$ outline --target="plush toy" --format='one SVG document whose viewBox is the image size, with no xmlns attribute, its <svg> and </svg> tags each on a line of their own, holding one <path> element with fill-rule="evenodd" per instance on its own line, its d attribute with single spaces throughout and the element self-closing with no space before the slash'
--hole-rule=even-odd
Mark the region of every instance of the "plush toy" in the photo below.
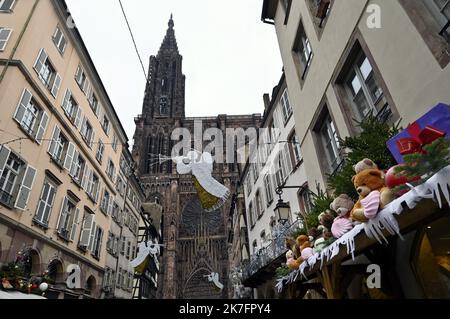
<svg viewBox="0 0 450 319">
<path fill-rule="evenodd" d="M 301 252 L 299 248 L 299 246 L 297 246 L 296 240 L 288 237 L 288 238 L 285 239 L 286 248 L 291 251 L 292 251 L 293 255 L 293 258 L 296 259 L 300 257 L 301 256 Z"/>
<path fill-rule="evenodd" d="M 326 240 L 332 238 L 333 236 L 331 232 L 331 228 L 335 217 L 332 212 L 331 210 L 326 210 L 328 211 L 323 212 L 318 216 L 319 222 L 320 225 L 324 227 L 322 231 L 323 236 Z"/>
<path fill-rule="evenodd" d="M 351 210 L 353 209 L 354 203 L 350 197 L 346 194 L 342 194 L 335 199 L 330 205 L 330 208 L 335 211 L 339 215 L 334 220 L 332 225 L 331 230 L 333 237 L 338 238 L 342 237 L 342 236 L 353 228 L 353 224 L 350 215 Z"/>
<path fill-rule="evenodd" d="M 369 169 L 378 169 L 378 166 L 371 160 L 367 158 L 364 159 L 353 166 L 355 173 L 358 174 L 364 170 Z"/>
<path fill-rule="evenodd" d="M 302 261 L 305 261 L 306 260 L 313 255 L 313 250 L 311 247 L 310 241 L 309 240 L 309 236 L 303 235 L 302 235 L 296 239 L 297 245 L 299 248 L 301 253 L 301 257 Z"/>
<path fill-rule="evenodd" d="M 294 258 L 294 254 L 290 249 L 286 254 L 286 264 L 288 268 L 292 270 L 296 270 L 299 268 L 300 264 L 299 260 L 298 260 Z"/>
<path fill-rule="evenodd" d="M 351 212 L 352 220 L 359 222 L 366 222 L 370 219 L 374 218 L 380 209 L 382 209 L 394 199 L 394 195 L 390 189 L 385 185 L 383 172 L 377 169 L 367 169 L 362 171 L 353 177 L 352 181 L 359 195 L 359 199 Z M 362 201 L 367 197 L 366 201 Z M 364 205 L 369 209 L 365 209 Z M 371 194 L 372 192 L 376 193 Z"/>
</svg>

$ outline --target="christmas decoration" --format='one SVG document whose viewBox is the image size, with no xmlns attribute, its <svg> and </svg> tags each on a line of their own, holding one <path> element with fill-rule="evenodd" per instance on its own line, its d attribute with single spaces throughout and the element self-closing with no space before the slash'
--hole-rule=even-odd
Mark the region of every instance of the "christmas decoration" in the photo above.
<svg viewBox="0 0 450 319">
<path fill-rule="evenodd" d="M 405 161 L 404 156 L 416 153 L 423 153 L 425 145 L 428 145 L 437 139 L 445 136 L 448 138 L 450 135 L 450 105 L 444 104 L 439 104 L 413 123 L 405 130 L 394 136 L 387 142 L 387 146 L 398 163 L 404 163 Z"/>
<path fill-rule="evenodd" d="M 172 159 L 177 165 L 177 172 L 180 174 L 192 174 L 194 185 L 203 208 L 207 212 L 211 212 L 220 208 L 230 196 L 230 191 L 225 186 L 221 184 L 212 177 L 213 165 L 213 160 L 211 154 L 207 153 L 202 154 L 194 150 L 189 152 L 186 157 L 176 157 Z"/>
<path fill-rule="evenodd" d="M 138 254 L 136 258 L 129 263 L 134 268 L 136 273 L 140 274 L 144 273 L 149 261 L 149 258 L 153 258 L 157 261 L 157 257 L 160 253 L 160 248 L 164 245 L 157 244 L 150 241 L 146 242 L 142 242 L 138 244 Z"/>
<path fill-rule="evenodd" d="M 355 244 L 355 237 L 359 234 L 364 231 L 366 236 L 379 242 L 380 244 L 388 242 L 382 231 L 386 230 L 390 235 L 397 235 L 402 239 L 398 223 L 394 216 L 402 214 L 407 206 L 408 209 L 414 209 L 419 202 L 424 199 L 433 199 L 441 209 L 446 205 L 450 205 L 450 164 L 429 178 L 422 184 L 412 188 L 409 192 L 391 202 L 372 219 L 363 224 L 359 224 L 320 252 L 320 254 L 315 254 L 306 261 L 300 265 L 299 269 L 291 272 L 283 277 L 279 278 L 275 287 L 280 292 L 283 290 L 285 285 L 295 282 L 299 276 L 306 278 L 305 272 L 308 268 L 312 269 L 320 260 L 320 268 L 322 268 L 324 263 L 332 261 L 334 257 L 338 255 L 341 246 L 347 247 L 347 252 L 354 260 Z"/>
<path fill-rule="evenodd" d="M 338 215 L 333 222 L 331 229 L 334 238 L 338 238 L 342 237 L 342 236 L 353 228 L 353 225 L 350 213 L 354 206 L 354 202 L 352 200 L 347 194 L 342 194 L 336 198 L 330 205 L 330 209 L 336 212 Z"/>
<path fill-rule="evenodd" d="M 204 276 L 208 278 L 208 281 L 213 283 L 218 290 L 222 291 L 224 287 L 224 286 L 219 280 L 219 275 L 220 274 L 212 272 L 214 273 L 209 274 L 211 275 Z"/>
</svg>

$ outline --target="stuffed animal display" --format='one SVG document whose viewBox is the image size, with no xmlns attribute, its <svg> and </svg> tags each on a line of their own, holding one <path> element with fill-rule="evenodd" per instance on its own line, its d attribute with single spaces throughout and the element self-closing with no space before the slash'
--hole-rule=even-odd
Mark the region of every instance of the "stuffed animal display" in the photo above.
<svg viewBox="0 0 450 319">
<path fill-rule="evenodd" d="M 342 236 L 353 228 L 352 218 L 351 218 L 350 214 L 354 206 L 354 202 L 352 200 L 349 196 L 345 194 L 341 194 L 330 204 L 330 208 L 337 213 L 338 216 L 335 218 L 331 227 L 331 230 L 333 237 L 338 238 L 342 237 Z"/>
</svg>

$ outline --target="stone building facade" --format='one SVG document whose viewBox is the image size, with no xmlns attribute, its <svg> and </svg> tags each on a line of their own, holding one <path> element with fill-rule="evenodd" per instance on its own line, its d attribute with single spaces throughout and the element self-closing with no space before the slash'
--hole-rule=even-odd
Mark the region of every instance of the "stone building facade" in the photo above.
<svg viewBox="0 0 450 319">
<path fill-rule="evenodd" d="M 169 27 L 158 54 L 150 58 L 149 77 L 146 88 L 142 114 L 135 119 L 136 129 L 134 140 L 133 156 L 138 165 L 139 176 L 149 202 L 159 202 L 163 207 L 162 234 L 165 247 L 162 253 L 161 268 L 158 285 L 158 295 L 162 298 L 219 298 L 228 297 L 230 293 L 228 274 L 228 247 L 227 240 L 231 199 L 219 210 L 208 214 L 202 209 L 194 188 L 191 176 L 177 174 L 174 163 L 165 157 L 170 156 L 175 142 L 170 138 L 175 128 L 186 128 L 192 135 L 195 131 L 203 133 L 207 128 L 219 128 L 225 133 L 225 128 L 241 128 L 245 129 L 258 126 L 261 118 L 260 114 L 234 116 L 220 115 L 216 117 L 194 118 L 185 118 L 185 77 L 182 72 L 182 57 L 179 52 L 175 36 L 173 18 L 169 22 Z M 232 163 L 214 163 L 213 176 L 227 187 L 234 193 L 239 180 L 239 166 Z M 226 287 L 221 291 L 217 290 L 205 277 L 213 272 L 219 273 L 220 280 Z M 197 140 L 192 142 L 192 147 L 199 151 L 207 143 Z"/>
</svg>

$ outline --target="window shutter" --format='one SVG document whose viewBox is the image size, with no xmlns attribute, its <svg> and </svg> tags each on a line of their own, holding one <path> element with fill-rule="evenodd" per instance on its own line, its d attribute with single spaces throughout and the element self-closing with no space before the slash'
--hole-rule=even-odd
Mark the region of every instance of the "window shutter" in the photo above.
<svg viewBox="0 0 450 319">
<path fill-rule="evenodd" d="M 95 139 L 95 132 L 93 129 L 92 132 L 91 137 L 89 143 L 90 148 L 93 148 L 93 146 Z"/>
<path fill-rule="evenodd" d="M 56 189 L 53 185 L 49 184 L 48 184 L 49 186 L 48 205 L 52 205 L 56 194 Z M 47 206 L 44 211 L 44 215 L 41 221 L 47 225 L 48 225 L 49 220 L 52 207 L 53 206 Z"/>
<path fill-rule="evenodd" d="M 50 143 L 49 142 L 49 147 L 48 152 L 53 158 L 56 146 L 56 141 L 59 136 L 61 131 L 58 126 L 55 126 L 54 131 L 53 129 L 52 139 Z"/>
<path fill-rule="evenodd" d="M 51 94 L 56 98 L 60 88 L 61 84 L 61 76 L 57 73 L 55 77 L 51 91 Z"/>
<path fill-rule="evenodd" d="M 63 203 L 61 207 L 60 213 L 57 224 L 57 230 L 59 234 L 62 230 L 62 228 L 65 223 L 67 216 L 68 198 L 66 197 L 64 197 Z"/>
<path fill-rule="evenodd" d="M 86 212 L 84 218 L 82 230 L 80 238 L 80 246 L 86 247 L 87 248 L 89 244 L 90 235 L 94 220 L 94 215 Z"/>
<path fill-rule="evenodd" d="M 86 166 L 85 167 L 81 183 L 82 188 L 87 192 L 89 183 L 90 183 L 89 177 L 90 172 L 90 168 Z"/>
<path fill-rule="evenodd" d="M 9 157 L 11 152 L 10 149 L 5 146 L 0 146 L 0 176 L 2 175 L 4 168 Z"/>
<path fill-rule="evenodd" d="M 87 117 L 85 116 L 83 116 L 82 124 L 81 127 L 80 132 L 82 136 L 85 136 L 86 135 L 87 125 Z"/>
<path fill-rule="evenodd" d="M 89 245 L 88 250 L 90 250 L 92 252 L 94 245 L 95 239 L 95 235 L 97 230 L 97 226 L 95 222 L 96 221 L 93 221 L 89 237 Z"/>
<path fill-rule="evenodd" d="M 83 115 L 82 112 L 81 108 L 78 105 L 75 119 L 74 125 L 75 123 L 75 127 L 79 130 L 80 130 L 82 122 Z"/>
<path fill-rule="evenodd" d="M 76 232 L 77 226 L 79 222 L 79 215 L 80 211 L 79 208 L 76 208 L 73 222 L 70 235 L 70 240 L 73 242 L 75 239 Z"/>
<path fill-rule="evenodd" d="M 34 69 L 38 72 L 36 73 L 40 73 L 42 69 L 44 64 L 46 61 L 48 56 L 45 50 L 43 49 L 41 49 L 39 53 L 38 57 L 34 65 Z"/>
<path fill-rule="evenodd" d="M 35 215 L 35 219 L 39 221 L 43 221 L 43 219 L 45 208 L 46 207 L 45 202 L 49 196 L 50 188 L 51 188 L 50 184 L 46 182 L 43 187 L 38 205 L 38 207 Z"/>
<path fill-rule="evenodd" d="M 86 79 L 83 86 L 83 91 L 89 98 L 89 93 L 91 86 L 91 85 L 88 79 L 86 77 Z"/>
<path fill-rule="evenodd" d="M 32 97 L 32 96 L 31 92 L 26 89 L 25 89 L 22 94 L 20 101 L 15 113 L 14 118 L 19 124 L 21 124 L 23 119 L 24 113 L 25 115 L 26 108 L 31 101 Z"/>
<path fill-rule="evenodd" d="M 77 69 L 75 76 L 75 79 L 78 84 L 81 85 L 81 80 L 83 71 L 82 70 L 80 66 L 78 66 Z"/>
<path fill-rule="evenodd" d="M 110 198 L 108 206 L 108 212 L 107 210 L 108 215 L 112 215 L 113 206 L 114 202 L 112 196 L 110 196 Z"/>
<path fill-rule="evenodd" d="M 77 166 L 78 164 L 79 152 L 75 149 L 72 162 L 70 166 L 70 169 L 69 174 L 71 177 L 75 177 L 76 171 L 78 167 Z"/>
<path fill-rule="evenodd" d="M 25 210 L 31 191 L 35 178 L 36 173 L 36 169 L 28 165 L 21 185 L 19 191 L 15 205 L 15 208 L 22 210 Z"/>
<path fill-rule="evenodd" d="M 75 146 L 73 143 L 69 142 L 68 148 L 67 150 L 65 159 L 63 167 L 68 171 L 70 171 L 73 162 L 75 151 Z"/>
<path fill-rule="evenodd" d="M 62 107 L 66 114 L 71 115 L 69 114 L 68 113 L 68 103 L 70 99 L 71 95 L 71 93 L 70 89 L 66 89 L 66 90 L 62 104 Z"/>
<path fill-rule="evenodd" d="M 103 237 L 104 233 L 102 228 L 98 227 L 98 247 L 96 247 L 96 251 L 98 251 L 97 257 L 100 258 L 101 250 L 102 249 Z"/>
<path fill-rule="evenodd" d="M 101 103 L 99 103 L 96 111 L 96 117 L 97 115 L 98 119 L 102 119 L 102 115 L 103 117 L 104 115 L 103 107 Z"/>
<path fill-rule="evenodd" d="M 48 124 L 49 118 L 48 114 L 46 112 L 42 112 L 42 114 L 38 130 L 36 136 L 36 140 L 38 144 L 42 144 L 42 140 L 46 130 Z"/>
<path fill-rule="evenodd" d="M 286 164 L 286 168 L 287 170 L 285 178 L 287 178 L 290 173 L 291 173 L 293 168 L 292 166 L 292 162 L 290 154 L 290 149 L 289 144 L 285 144 L 284 149 L 284 155 Z"/>
</svg>

